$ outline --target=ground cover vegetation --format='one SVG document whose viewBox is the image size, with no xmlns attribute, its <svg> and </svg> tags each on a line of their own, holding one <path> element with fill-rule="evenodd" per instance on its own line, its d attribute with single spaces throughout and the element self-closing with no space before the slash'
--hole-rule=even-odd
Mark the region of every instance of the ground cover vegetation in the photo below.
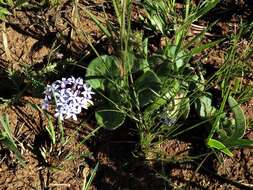
<svg viewBox="0 0 253 190">
<path fill-rule="evenodd" d="M 201 1 L 151 0 L 136 1 L 128 0 L 96 1 L 66 0 L 30 1 L 26 0 L 1 0 L 0 5 L 1 35 L 0 100 L 0 150 L 1 170 L 0 185 L 1 189 L 232 189 L 253 189 L 253 152 L 251 148 L 253 144 L 252 117 L 253 109 L 252 67 L 253 59 L 253 25 L 252 21 L 253 7 L 251 1 L 232 1 L 206 0 Z"/>
</svg>

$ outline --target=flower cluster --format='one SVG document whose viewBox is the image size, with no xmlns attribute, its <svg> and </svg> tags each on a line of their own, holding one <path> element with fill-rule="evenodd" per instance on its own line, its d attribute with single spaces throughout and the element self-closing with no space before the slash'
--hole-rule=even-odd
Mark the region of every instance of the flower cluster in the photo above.
<svg viewBox="0 0 253 190">
<path fill-rule="evenodd" d="M 45 96 L 45 97 L 42 103 L 42 109 L 48 109 L 51 102 L 55 102 L 56 107 L 55 110 L 55 117 L 57 117 L 61 119 L 61 120 L 66 119 L 72 118 L 77 121 L 77 117 L 76 115 L 80 113 L 83 107 L 83 109 L 88 109 L 89 105 L 93 105 L 92 96 L 95 93 L 91 91 L 91 87 L 84 83 L 83 79 L 79 77 L 80 78 L 69 77 L 71 78 L 62 78 L 62 80 L 57 80 L 50 85 L 47 85 L 47 86 L 44 92 Z"/>
</svg>

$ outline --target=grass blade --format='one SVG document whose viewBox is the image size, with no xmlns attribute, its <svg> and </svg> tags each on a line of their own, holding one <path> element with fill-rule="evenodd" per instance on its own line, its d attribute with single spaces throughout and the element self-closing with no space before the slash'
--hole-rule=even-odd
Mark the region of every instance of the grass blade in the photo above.
<svg viewBox="0 0 253 190">
<path fill-rule="evenodd" d="M 94 169 L 93 169 L 91 174 L 87 183 L 85 181 L 87 180 L 85 180 L 83 185 L 82 190 L 89 190 L 90 188 L 90 186 L 95 177 L 99 164 L 100 163 L 97 163 Z"/>
<path fill-rule="evenodd" d="M 104 26 L 103 25 L 96 17 L 94 14 L 93 14 L 88 10 L 80 6 L 79 6 L 82 10 L 86 12 L 91 19 L 92 19 L 102 32 L 109 38 L 111 38 L 112 35 L 111 34 L 108 29 Z"/>
</svg>

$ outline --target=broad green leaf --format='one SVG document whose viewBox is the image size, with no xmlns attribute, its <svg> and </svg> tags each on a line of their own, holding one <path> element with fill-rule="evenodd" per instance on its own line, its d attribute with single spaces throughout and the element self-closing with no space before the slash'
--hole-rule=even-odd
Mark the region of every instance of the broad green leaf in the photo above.
<svg viewBox="0 0 253 190">
<path fill-rule="evenodd" d="M 233 153 L 221 142 L 217 140 L 210 138 L 212 139 L 209 139 L 207 143 L 210 148 L 214 148 L 222 152 L 231 157 L 233 156 Z"/>
<path fill-rule="evenodd" d="M 161 97 L 157 97 L 157 98 L 153 103 L 148 106 L 147 107 L 145 110 L 144 114 L 144 118 L 147 114 L 147 117 L 151 112 L 151 114 L 156 111 L 160 109 L 160 107 L 166 105 L 167 101 L 167 100 Z"/>
<path fill-rule="evenodd" d="M 0 20 L 4 20 L 5 18 L 5 16 L 10 15 L 12 14 L 5 8 L 1 7 L 0 8 Z"/>
<path fill-rule="evenodd" d="M 136 61 L 136 63 L 133 68 L 134 70 L 132 71 L 137 71 L 135 72 L 141 71 L 145 72 L 151 70 L 147 59 L 143 58 L 145 59 L 141 58 L 138 58 Z"/>
<path fill-rule="evenodd" d="M 212 95 L 210 94 L 208 94 L 204 96 L 200 96 L 199 99 L 198 97 L 194 103 L 195 109 L 197 113 L 202 119 L 206 119 L 211 117 L 215 113 L 216 109 L 213 105 L 212 107 Z"/>
<path fill-rule="evenodd" d="M 158 91 L 161 89 L 161 82 L 159 78 L 153 71 L 149 70 L 150 71 L 146 71 L 143 75 L 139 77 L 135 83 L 136 90 L 138 94 L 141 107 L 142 107 L 152 102 L 157 96 Z"/>
<path fill-rule="evenodd" d="M 96 120 L 99 126 L 105 127 L 107 129 L 113 130 L 119 127 L 124 123 L 126 116 L 124 113 L 119 111 L 119 110 L 106 109 L 104 110 L 100 110 L 95 113 Z"/>
<path fill-rule="evenodd" d="M 88 66 L 86 76 L 88 78 L 87 82 L 92 88 L 96 89 L 100 89 L 104 90 L 105 88 L 104 84 L 106 79 L 113 79 L 113 77 L 119 76 L 119 69 L 117 65 L 117 61 L 116 57 L 105 55 L 98 57 L 91 61 L 91 62 Z"/>
<path fill-rule="evenodd" d="M 231 96 L 229 96 L 228 99 L 228 103 L 234 114 L 235 120 L 235 129 L 233 135 L 232 134 L 231 139 L 238 139 L 242 137 L 243 137 L 244 134 L 246 129 L 246 121 L 244 113 L 242 109 L 236 100 Z"/>
<path fill-rule="evenodd" d="M 180 80 L 174 79 L 168 82 L 170 82 L 170 83 L 168 88 L 166 89 L 161 89 L 166 92 L 165 97 L 163 97 L 169 101 L 172 99 L 174 99 L 175 96 L 179 93 L 181 86 L 180 82 L 178 81 Z"/>
<path fill-rule="evenodd" d="M 244 135 L 246 128 L 246 121 L 245 116 L 242 109 L 236 100 L 231 96 L 228 97 L 228 102 L 229 106 L 234 114 L 235 120 L 235 124 L 230 126 L 231 128 L 232 133 L 231 136 L 228 137 L 223 140 L 223 143 L 229 146 L 236 146 L 236 142 L 240 142 L 239 141 Z"/>
<path fill-rule="evenodd" d="M 150 88 L 154 90 L 160 89 L 161 82 L 159 78 L 153 71 L 150 70 L 146 72 L 137 79 L 135 83 L 136 90 L 137 92 L 142 90 L 143 89 Z"/>
<path fill-rule="evenodd" d="M 129 96 L 131 96 L 128 92 L 129 92 L 127 88 L 126 90 L 127 87 L 124 88 L 124 82 L 123 80 L 119 80 L 117 81 L 113 81 L 116 83 L 108 83 L 106 87 L 106 98 L 104 98 L 105 102 L 104 101 L 105 105 L 104 104 L 100 105 L 100 108 L 103 109 L 108 109 L 108 104 L 114 108 L 113 104 L 114 105 L 121 105 L 126 106 L 129 108 L 132 106 L 130 101 L 129 100 Z M 120 87 L 120 88 L 117 87 L 121 86 Z"/>
<path fill-rule="evenodd" d="M 189 116 L 188 115 L 190 110 L 189 100 L 186 96 L 187 94 L 186 92 L 181 90 L 169 100 L 167 105 L 166 106 L 166 114 L 168 119 L 173 120 L 178 120 L 179 118 L 184 119 Z"/>
<path fill-rule="evenodd" d="M 0 14 L 7 15 L 11 15 L 11 14 L 6 8 L 0 7 Z"/>
<path fill-rule="evenodd" d="M 157 95 L 151 88 L 148 88 L 144 89 L 140 91 L 139 91 L 138 95 L 139 99 L 140 107 L 143 107 L 149 104 L 150 103 L 152 103 L 157 96 Z"/>
</svg>

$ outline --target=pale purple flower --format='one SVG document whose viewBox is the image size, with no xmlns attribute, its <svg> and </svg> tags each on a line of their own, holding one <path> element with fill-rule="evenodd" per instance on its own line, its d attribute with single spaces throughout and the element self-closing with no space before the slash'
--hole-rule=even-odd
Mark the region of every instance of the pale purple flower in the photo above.
<svg viewBox="0 0 253 190">
<path fill-rule="evenodd" d="M 90 90 L 92 90 L 90 86 L 89 88 L 85 83 L 83 86 L 84 91 L 81 92 L 81 93 L 85 98 L 90 99 L 91 99 L 91 95 L 94 93 Z"/>
<path fill-rule="evenodd" d="M 83 79 L 79 77 L 80 78 L 77 78 L 75 82 L 76 82 L 76 85 L 77 83 L 80 88 L 83 84 L 84 86 Z"/>
<path fill-rule="evenodd" d="M 64 54 L 60 53 L 56 53 L 56 58 L 61 59 L 64 57 Z"/>
<path fill-rule="evenodd" d="M 65 119 L 69 119 L 71 118 L 75 120 L 77 120 L 77 114 L 81 113 L 82 109 L 88 109 L 89 106 L 93 105 L 92 96 L 94 93 L 91 88 L 86 84 L 84 83 L 83 79 L 79 77 L 79 78 L 75 79 L 72 75 L 72 77 L 66 78 L 62 78 L 62 80 L 57 80 L 53 83 L 51 85 L 47 85 L 47 86 L 44 92 L 45 96 L 45 97 L 42 103 L 42 109 L 47 109 L 48 111 L 50 103 L 54 102 L 56 106 L 55 111 L 55 115 L 53 116 L 60 118 L 61 120 Z"/>
</svg>

